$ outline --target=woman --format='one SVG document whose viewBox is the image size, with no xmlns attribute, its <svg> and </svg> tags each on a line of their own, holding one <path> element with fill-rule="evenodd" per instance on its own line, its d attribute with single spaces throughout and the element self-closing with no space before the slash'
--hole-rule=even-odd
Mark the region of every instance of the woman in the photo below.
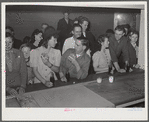
<svg viewBox="0 0 149 122">
<path fill-rule="evenodd" d="M 137 31 L 133 30 L 131 32 L 130 30 L 129 37 L 128 46 L 129 58 L 129 62 L 130 70 L 129 71 L 131 72 L 133 68 L 139 68 L 140 67 L 138 63 L 137 65 L 138 53 L 138 47 L 136 43 L 137 43 L 139 37 L 139 33 Z"/>
<path fill-rule="evenodd" d="M 44 84 L 44 85 L 48 87 L 52 87 L 53 85 L 54 84 L 50 81 L 50 77 L 51 78 L 53 74 L 56 81 L 57 79 L 57 78 L 55 74 L 55 72 L 59 72 L 59 69 L 61 57 L 61 52 L 59 50 L 55 49 L 54 48 L 57 42 L 58 35 L 55 33 L 54 33 L 50 35 L 49 36 L 43 44 L 42 46 L 32 51 L 31 50 L 30 57 L 30 64 L 32 68 L 33 66 L 33 71 L 35 75 L 34 82 L 35 83 L 40 83 L 40 82 Z"/>
<path fill-rule="evenodd" d="M 6 92 L 11 95 L 14 95 L 15 96 L 19 94 L 23 94 L 25 92 L 27 77 L 27 70 L 25 60 L 23 54 L 20 50 L 16 49 L 13 48 L 13 38 L 11 34 L 7 32 L 6 33 Z"/>
<path fill-rule="evenodd" d="M 111 63 L 111 57 L 109 51 L 109 49 L 107 49 L 109 46 L 108 36 L 104 34 L 104 35 L 99 36 L 97 40 L 101 46 L 101 50 L 94 53 L 92 58 L 93 62 L 94 71 L 97 73 L 99 73 L 108 72 L 109 70 L 109 66 L 113 65 Z M 113 74 L 114 67 L 113 69 L 112 67 L 111 73 Z"/>
<path fill-rule="evenodd" d="M 37 29 L 35 29 L 32 34 L 31 37 L 30 46 L 31 44 L 31 49 L 36 49 L 39 45 L 40 41 L 43 39 L 43 35 L 42 31 L 41 31 Z"/>
</svg>

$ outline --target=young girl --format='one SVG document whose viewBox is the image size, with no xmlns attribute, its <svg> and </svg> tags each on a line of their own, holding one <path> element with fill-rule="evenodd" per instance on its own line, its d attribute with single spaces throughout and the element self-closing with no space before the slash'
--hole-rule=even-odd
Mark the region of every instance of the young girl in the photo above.
<svg viewBox="0 0 149 122">
<path fill-rule="evenodd" d="M 28 81 L 27 84 L 33 84 L 33 80 L 34 76 L 33 70 L 30 66 L 30 54 L 31 48 L 29 44 L 23 44 L 22 46 L 21 44 L 20 50 L 23 52 L 25 60 L 27 67 L 28 80 L 26 81 Z"/>
<path fill-rule="evenodd" d="M 112 66 L 111 61 L 111 57 L 109 51 L 109 49 L 107 49 L 109 46 L 108 36 L 104 34 L 104 35 L 99 36 L 97 40 L 98 42 L 101 46 L 101 50 L 94 53 L 92 58 L 93 62 L 94 71 L 97 73 L 101 73 L 110 71 L 109 70 L 109 67 L 112 67 L 112 69 L 110 73 L 114 74 L 113 73 L 114 68 Z"/>
<path fill-rule="evenodd" d="M 138 40 L 139 34 L 137 31 L 134 30 L 130 32 L 129 35 L 128 49 L 129 55 L 129 61 L 130 71 L 132 71 L 132 68 L 139 68 L 139 64 L 137 64 L 138 54 L 138 46 L 136 44 Z"/>
</svg>

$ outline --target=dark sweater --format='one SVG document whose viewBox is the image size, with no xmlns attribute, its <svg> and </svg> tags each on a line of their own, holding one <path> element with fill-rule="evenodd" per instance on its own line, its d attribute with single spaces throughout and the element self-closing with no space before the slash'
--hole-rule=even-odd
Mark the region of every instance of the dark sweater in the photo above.
<svg viewBox="0 0 149 122">
<path fill-rule="evenodd" d="M 109 43 L 109 48 L 112 61 L 114 62 L 118 62 L 119 57 L 121 54 L 121 52 L 123 56 L 123 60 L 125 61 L 129 61 L 128 48 L 127 41 L 128 43 L 128 38 L 123 36 L 120 40 L 118 44 L 118 42 L 113 34 L 109 39 L 110 45 Z"/>
</svg>

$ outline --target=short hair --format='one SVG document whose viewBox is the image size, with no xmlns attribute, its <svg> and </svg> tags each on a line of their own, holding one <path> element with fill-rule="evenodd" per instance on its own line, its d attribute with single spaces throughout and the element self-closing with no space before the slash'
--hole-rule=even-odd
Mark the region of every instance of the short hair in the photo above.
<svg viewBox="0 0 149 122">
<path fill-rule="evenodd" d="M 31 37 L 27 36 L 25 36 L 23 40 L 23 43 L 30 43 L 31 39 Z"/>
<path fill-rule="evenodd" d="M 87 21 L 89 24 L 89 22 L 88 18 L 80 16 L 80 18 L 78 18 L 79 22 L 79 24 L 83 24 L 84 21 Z"/>
<path fill-rule="evenodd" d="M 139 38 L 139 32 L 135 30 L 131 30 L 128 35 L 131 36 L 135 34 L 138 35 Z"/>
<path fill-rule="evenodd" d="M 124 34 L 125 32 L 125 30 L 123 26 L 122 25 L 118 25 L 115 29 L 115 30 L 122 31 L 123 31 Z"/>
<path fill-rule="evenodd" d="M 14 43 L 14 38 L 11 33 L 8 32 L 7 31 L 5 37 L 7 37 L 5 38 L 10 37 Z"/>
<path fill-rule="evenodd" d="M 80 40 L 82 45 L 85 46 L 86 46 L 85 53 L 89 48 L 89 42 L 87 38 L 82 36 L 80 37 L 78 37 L 77 40 Z"/>
<path fill-rule="evenodd" d="M 109 33 L 114 34 L 114 31 L 111 29 L 107 29 L 106 33 Z"/>
<path fill-rule="evenodd" d="M 67 13 L 70 14 L 70 11 L 68 9 L 64 9 L 66 10 L 63 10 L 63 14 Z"/>
<path fill-rule="evenodd" d="M 31 36 L 31 40 L 30 43 L 34 43 L 35 41 L 35 35 L 38 35 L 40 33 L 44 34 L 43 33 L 41 30 L 37 29 L 35 29 L 32 34 Z"/>
<path fill-rule="evenodd" d="M 27 47 L 30 48 L 31 51 L 31 47 L 30 44 L 26 43 L 24 45 L 23 43 L 20 47 L 20 49 L 21 51 L 23 47 Z"/>
<path fill-rule="evenodd" d="M 57 32 L 54 33 L 48 36 L 45 40 L 42 45 L 43 47 L 48 48 L 48 44 L 49 40 L 53 37 L 57 39 L 59 36 Z"/>
<path fill-rule="evenodd" d="M 74 28 L 79 27 L 80 27 L 82 31 L 82 26 L 78 24 L 74 24 L 72 28 L 74 31 Z"/>
<path fill-rule="evenodd" d="M 6 26 L 6 29 L 8 29 L 13 32 L 14 32 L 14 29 L 10 26 Z"/>
<path fill-rule="evenodd" d="M 104 34 L 100 35 L 97 39 L 98 42 L 101 46 L 101 43 L 105 41 L 105 38 L 109 38 L 107 34 Z"/>
<path fill-rule="evenodd" d="M 128 29 L 128 30 L 132 27 L 128 24 L 124 24 L 123 27 Z"/>
</svg>

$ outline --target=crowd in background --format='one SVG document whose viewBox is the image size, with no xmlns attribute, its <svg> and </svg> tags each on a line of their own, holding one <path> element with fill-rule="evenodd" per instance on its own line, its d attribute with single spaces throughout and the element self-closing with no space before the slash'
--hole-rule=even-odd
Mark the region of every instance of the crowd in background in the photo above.
<svg viewBox="0 0 149 122">
<path fill-rule="evenodd" d="M 139 68 L 139 65 L 137 64 L 138 54 L 138 43 L 139 33 L 135 30 L 131 28 L 129 24 L 122 25 L 118 25 L 114 30 L 109 29 L 101 35 L 96 39 L 95 38 L 91 31 L 89 31 L 89 25 L 91 24 L 88 18 L 81 16 L 72 20 L 69 17 L 69 12 L 65 11 L 63 14 L 65 18 L 59 19 L 56 30 L 53 26 L 46 23 L 42 23 L 41 29 L 35 29 L 31 35 L 32 36 L 25 36 L 23 40 L 19 40 L 15 37 L 13 28 L 9 26 L 6 26 L 6 41 L 5 39 L 6 47 L 6 92 L 11 95 L 24 94 L 26 86 L 30 84 L 41 83 L 48 87 L 52 87 L 51 77 L 56 80 L 60 80 L 63 82 L 68 82 L 67 76 L 78 79 L 83 79 L 92 74 L 108 72 L 112 74 L 115 72 L 125 73 L 127 71 L 132 72 L 134 68 Z"/>
</svg>

